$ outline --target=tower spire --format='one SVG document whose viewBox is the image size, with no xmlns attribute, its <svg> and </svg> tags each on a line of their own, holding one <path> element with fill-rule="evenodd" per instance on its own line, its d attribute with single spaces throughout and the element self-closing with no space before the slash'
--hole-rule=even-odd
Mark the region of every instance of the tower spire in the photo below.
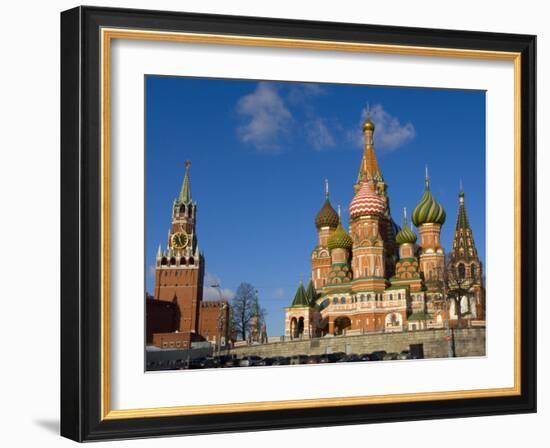
<svg viewBox="0 0 550 448">
<path fill-rule="evenodd" d="M 364 136 L 364 151 L 360 166 L 357 182 L 355 186 L 356 192 L 359 188 L 361 183 L 365 181 L 371 181 L 383 182 L 383 178 L 378 164 L 374 148 L 373 137 L 375 129 L 375 125 L 371 119 L 370 108 L 367 111 L 367 117 L 362 127 Z"/>
<path fill-rule="evenodd" d="M 182 203 L 186 203 L 191 202 L 192 199 L 191 194 L 191 190 L 189 176 L 189 168 L 191 164 L 190 160 L 185 160 L 185 174 L 181 189 L 178 198 L 178 202 Z"/>
<path fill-rule="evenodd" d="M 452 252 L 451 255 L 453 259 L 459 259 L 464 258 L 466 259 L 477 258 L 477 250 L 475 246 L 473 235 L 469 222 L 465 205 L 464 197 L 465 197 L 463 189 L 459 193 L 459 204 Z"/>
<path fill-rule="evenodd" d="M 429 190 L 429 179 L 428 166 L 426 163 L 425 168 L 425 185 L 427 190 Z"/>
</svg>

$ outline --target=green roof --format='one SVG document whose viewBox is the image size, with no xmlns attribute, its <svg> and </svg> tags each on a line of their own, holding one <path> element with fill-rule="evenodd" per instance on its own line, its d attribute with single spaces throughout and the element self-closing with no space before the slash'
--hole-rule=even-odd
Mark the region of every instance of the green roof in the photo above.
<svg viewBox="0 0 550 448">
<path fill-rule="evenodd" d="M 417 237 L 415 233 L 408 224 L 406 216 L 406 208 L 404 214 L 403 226 L 396 236 L 396 241 L 398 245 L 405 244 L 413 244 L 417 241 Z"/>
<path fill-rule="evenodd" d="M 177 199 L 177 203 L 183 203 L 188 204 L 191 200 L 191 190 L 189 178 L 189 171 L 190 161 L 185 161 L 186 168 L 185 175 L 179 195 Z"/>
<path fill-rule="evenodd" d="M 307 297 L 307 294 L 305 290 L 302 282 L 300 282 L 300 284 L 297 290 L 291 306 L 292 307 L 309 307 L 310 303 Z"/>
<path fill-rule="evenodd" d="M 308 301 L 311 306 L 315 305 L 316 300 L 318 296 L 317 292 L 316 291 L 312 280 L 310 280 L 308 284 L 307 290 L 306 293 L 306 297 Z"/>
</svg>

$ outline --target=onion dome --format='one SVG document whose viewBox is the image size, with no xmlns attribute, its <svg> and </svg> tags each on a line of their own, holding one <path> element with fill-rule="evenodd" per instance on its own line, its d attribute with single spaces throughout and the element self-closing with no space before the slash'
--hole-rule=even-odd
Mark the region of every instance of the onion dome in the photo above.
<svg viewBox="0 0 550 448">
<path fill-rule="evenodd" d="M 379 216 L 379 217 L 383 216 L 386 208 L 385 201 L 378 195 L 374 192 L 368 182 L 363 182 L 360 188 L 355 195 L 349 207 L 350 218 L 356 218 L 360 216 L 368 215 Z"/>
<path fill-rule="evenodd" d="M 417 236 L 413 230 L 410 227 L 407 221 L 406 214 L 406 209 L 404 209 L 404 219 L 403 226 L 396 236 L 396 241 L 398 245 L 407 244 L 414 244 L 417 240 Z"/>
<path fill-rule="evenodd" d="M 353 247 L 353 242 L 351 238 L 341 225 L 341 222 L 336 229 L 329 238 L 327 242 L 327 247 L 331 250 L 339 248 L 349 250 Z"/>
<path fill-rule="evenodd" d="M 412 218 L 413 223 L 417 227 L 427 223 L 441 224 L 445 223 L 446 215 L 444 208 L 434 199 L 429 187 L 429 178 L 426 171 L 426 189 L 421 199 L 413 211 Z"/>
<path fill-rule="evenodd" d="M 339 221 L 339 217 L 337 213 L 332 206 L 329 200 L 328 186 L 328 182 L 326 179 L 325 184 L 326 184 L 325 201 L 323 206 L 317 214 L 315 220 L 315 224 L 318 229 L 325 227 L 330 227 L 328 228 L 335 229 L 338 225 Z"/>
</svg>

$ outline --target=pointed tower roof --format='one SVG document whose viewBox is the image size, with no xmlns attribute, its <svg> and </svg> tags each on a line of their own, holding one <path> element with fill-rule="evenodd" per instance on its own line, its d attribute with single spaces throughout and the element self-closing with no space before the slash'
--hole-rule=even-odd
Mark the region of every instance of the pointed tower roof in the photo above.
<svg viewBox="0 0 550 448">
<path fill-rule="evenodd" d="M 363 125 L 364 139 L 365 143 L 363 155 L 360 166 L 357 182 L 358 184 L 363 181 L 374 180 L 380 182 L 384 180 L 378 164 L 374 148 L 373 138 L 375 127 L 371 119 L 369 115 Z"/>
<path fill-rule="evenodd" d="M 477 251 L 474 240 L 472 231 L 469 222 L 465 205 L 465 194 L 461 187 L 459 194 L 459 204 L 456 223 L 454 239 L 451 254 L 451 259 L 454 260 L 460 259 L 469 260 L 478 258 Z"/>
<path fill-rule="evenodd" d="M 310 305 L 310 306 L 314 306 L 317 298 L 317 293 L 314 285 L 312 280 L 310 278 L 310 280 L 307 287 L 306 294 L 307 299 Z"/>
<path fill-rule="evenodd" d="M 185 166 L 186 166 L 184 179 L 182 185 L 177 201 L 179 203 L 189 203 L 192 199 L 191 194 L 191 190 L 189 176 L 189 168 L 191 164 L 190 160 L 185 160 Z"/>
<path fill-rule="evenodd" d="M 309 301 L 308 300 L 306 291 L 303 285 L 303 283 L 300 279 L 300 283 L 298 287 L 294 298 L 291 307 L 309 307 L 310 305 Z"/>
</svg>

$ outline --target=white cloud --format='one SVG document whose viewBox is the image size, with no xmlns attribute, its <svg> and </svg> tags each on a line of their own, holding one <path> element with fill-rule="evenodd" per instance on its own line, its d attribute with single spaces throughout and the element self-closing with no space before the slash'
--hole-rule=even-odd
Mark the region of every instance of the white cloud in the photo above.
<svg viewBox="0 0 550 448">
<path fill-rule="evenodd" d="M 276 299 L 282 299 L 286 297 L 285 290 L 285 289 L 281 287 L 274 289 L 273 298 Z"/>
<path fill-rule="evenodd" d="M 235 294 L 231 289 L 227 288 L 221 288 L 220 279 L 215 274 L 208 272 L 205 273 L 203 288 L 203 300 L 210 301 L 223 299 L 228 300 L 232 300 Z"/>
<path fill-rule="evenodd" d="M 290 86 L 287 98 L 289 102 L 307 107 L 307 103 L 304 102 L 312 97 L 314 97 L 327 94 L 327 89 L 323 86 L 319 84 L 311 83 L 297 83 Z"/>
<path fill-rule="evenodd" d="M 291 112 L 287 108 L 283 99 L 279 94 L 274 83 L 259 82 L 254 92 L 244 96 L 238 101 L 237 108 L 238 114 L 243 118 L 244 122 L 238 129 L 239 135 L 242 141 L 256 147 L 259 151 L 266 152 L 276 152 L 279 148 L 279 140 L 282 135 L 286 133 L 293 119 Z"/>
<path fill-rule="evenodd" d="M 315 118 L 309 121 L 305 125 L 305 130 L 307 141 L 317 150 L 322 150 L 331 147 L 335 146 L 335 140 L 331 132 L 323 119 L 319 117 L 315 117 Z"/>
<path fill-rule="evenodd" d="M 375 125 L 374 143 L 378 148 L 389 151 L 395 150 L 411 140 L 415 137 L 416 133 L 414 126 L 410 121 L 402 124 L 399 119 L 386 111 L 381 104 L 376 104 L 371 107 L 365 107 L 362 111 L 361 124 L 365 121 L 370 110 L 371 118 Z M 361 128 L 359 125 L 355 130 L 348 132 L 348 138 L 359 146 L 363 146 L 363 137 Z"/>
</svg>

